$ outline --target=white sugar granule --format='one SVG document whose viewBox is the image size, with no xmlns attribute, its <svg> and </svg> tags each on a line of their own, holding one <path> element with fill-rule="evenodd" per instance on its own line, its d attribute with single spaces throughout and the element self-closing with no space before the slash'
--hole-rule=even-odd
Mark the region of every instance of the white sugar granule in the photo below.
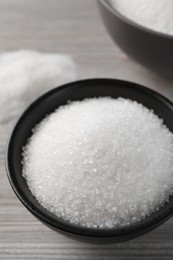
<svg viewBox="0 0 173 260">
<path fill-rule="evenodd" d="M 173 0 L 109 0 L 109 1 L 113 6 L 116 9 L 125 16 L 130 19 L 139 24 L 143 26 L 154 30 L 160 32 L 168 34 L 173 35 Z"/>
<path fill-rule="evenodd" d="M 0 55 L 0 123 L 5 123 L 11 119 L 19 115 L 25 108 L 28 105 L 39 96 L 44 93 L 48 90 L 55 87 L 68 82 L 72 81 L 76 79 L 76 65 L 70 57 L 66 55 L 50 53 L 44 53 L 36 51 L 22 50 L 18 51 L 4 53 Z"/>
<path fill-rule="evenodd" d="M 37 199 L 43 206 L 56 215 L 72 223 L 87 227 L 104 228 L 121 227 L 140 220 L 158 209 L 169 199 L 169 195 L 173 193 L 173 135 L 156 115 L 140 104 L 136 102 L 121 98 L 116 99 L 108 98 L 99 98 L 87 99 L 83 101 L 73 102 L 65 106 L 63 106 L 47 117 L 35 128 L 32 135 L 24 149 L 23 158 L 23 175 L 26 179 L 29 187 L 31 191 Z"/>
</svg>

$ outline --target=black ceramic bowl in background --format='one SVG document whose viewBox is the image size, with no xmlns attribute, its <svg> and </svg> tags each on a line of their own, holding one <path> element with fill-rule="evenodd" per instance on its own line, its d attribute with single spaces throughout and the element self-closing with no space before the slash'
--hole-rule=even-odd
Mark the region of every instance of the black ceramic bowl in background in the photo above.
<svg viewBox="0 0 173 260">
<path fill-rule="evenodd" d="M 160 33 L 150 29 L 148 29 L 132 21 L 124 16 L 113 7 L 111 5 L 108 0 L 98 0 L 99 8 L 104 22 L 108 31 L 113 39 L 118 45 L 122 50 L 139 63 L 161 75 L 169 78 L 173 78 L 173 37 L 166 34 Z"/>
<path fill-rule="evenodd" d="M 122 97 L 134 100 L 153 110 L 159 117 L 164 119 L 164 122 L 173 133 L 173 104 L 168 100 L 159 94 L 149 89 L 134 83 L 119 80 L 107 79 L 91 79 L 74 82 L 52 90 L 39 98 L 27 109 L 18 121 L 11 135 L 8 147 L 6 162 L 8 178 L 15 193 L 28 210 L 37 218 L 42 222 L 55 230 L 60 231 L 75 238 L 88 242 L 107 243 L 111 243 L 125 241 L 141 235 L 155 228 L 172 216 L 173 212 L 173 199 L 171 196 L 169 203 L 167 203 L 158 211 L 141 221 L 126 227 L 117 229 L 115 228 L 105 230 L 101 229 L 97 229 L 85 228 L 71 224 L 55 216 L 40 205 L 30 191 L 25 180 L 22 176 L 22 166 L 21 162 L 22 158 L 22 147 L 26 144 L 28 139 L 32 134 L 32 130 L 45 116 L 53 111 L 60 106 L 66 104 L 68 100 L 82 100 L 86 98 L 109 96 L 115 98 Z"/>
</svg>

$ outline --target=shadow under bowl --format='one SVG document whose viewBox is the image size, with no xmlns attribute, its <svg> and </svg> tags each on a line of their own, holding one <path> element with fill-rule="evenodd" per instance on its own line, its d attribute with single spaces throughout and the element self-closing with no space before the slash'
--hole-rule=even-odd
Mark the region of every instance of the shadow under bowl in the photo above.
<svg viewBox="0 0 173 260">
<path fill-rule="evenodd" d="M 105 25 L 110 35 L 116 44 L 127 54 L 133 59 L 147 68 L 150 69 L 160 75 L 169 79 L 173 79 L 173 36 L 158 32 L 152 30 L 140 25 L 129 19 L 123 15 L 114 7 L 110 4 L 109 0 L 98 0 L 99 9 Z"/>
<path fill-rule="evenodd" d="M 173 197 L 170 197 L 169 203 L 167 203 L 157 211 L 139 222 L 133 224 L 123 228 L 101 229 L 84 228 L 65 221 L 61 218 L 59 218 L 48 211 L 40 205 L 29 189 L 25 180 L 22 176 L 22 149 L 26 144 L 28 139 L 32 134 L 32 129 L 47 115 L 51 113 L 60 106 L 65 104 L 69 101 L 82 100 L 86 98 L 100 97 L 104 97 L 108 96 L 114 98 L 122 97 L 137 101 L 155 112 L 159 117 L 163 119 L 168 128 L 173 132 L 173 104 L 168 100 L 156 92 L 137 84 L 121 80 L 107 79 L 92 79 L 88 80 L 84 80 L 71 83 L 65 85 L 54 89 L 48 92 L 39 98 L 27 108 L 16 124 L 10 138 L 7 151 L 6 164 L 7 172 L 10 183 L 17 196 L 27 209 L 39 220 L 54 230 L 59 231 L 76 239 L 92 243 L 115 243 L 129 240 L 141 235 L 155 228 L 172 216 L 173 212 Z"/>
</svg>

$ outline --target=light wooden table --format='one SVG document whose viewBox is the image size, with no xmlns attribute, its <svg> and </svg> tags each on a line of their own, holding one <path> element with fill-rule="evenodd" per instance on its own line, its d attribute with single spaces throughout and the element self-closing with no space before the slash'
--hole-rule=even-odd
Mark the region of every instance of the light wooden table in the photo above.
<svg viewBox="0 0 173 260">
<path fill-rule="evenodd" d="M 36 49 L 45 51 L 66 53 L 72 55 L 77 63 L 79 70 L 79 78 L 98 77 L 106 77 L 121 78 L 138 82 L 148 86 L 160 92 L 173 100 L 173 82 L 169 82 L 157 76 L 146 70 L 125 56 L 113 43 L 109 37 L 99 17 L 96 2 L 92 0 L 0 0 L 0 51 L 23 49 Z M 34 218 L 22 205 L 18 200 L 12 191 L 7 179 L 4 166 L 5 146 L 9 129 L 5 126 L 0 125 L 0 130 L 0 260 L 7 259 L 33 259 L 77 259 L 82 260 L 86 259 L 97 260 L 99 259 L 106 260 L 116 259 L 121 260 L 164 260 L 173 259 L 173 218 L 156 230 L 140 238 L 130 242 L 109 246 L 85 244 L 73 241 L 53 231 L 46 227 Z"/>
</svg>

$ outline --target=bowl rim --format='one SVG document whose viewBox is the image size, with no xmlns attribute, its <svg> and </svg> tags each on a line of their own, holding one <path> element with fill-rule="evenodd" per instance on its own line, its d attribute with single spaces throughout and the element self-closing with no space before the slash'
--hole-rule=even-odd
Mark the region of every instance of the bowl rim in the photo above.
<svg viewBox="0 0 173 260">
<path fill-rule="evenodd" d="M 52 95 L 65 89 L 71 90 L 77 86 L 86 87 L 86 85 L 95 84 L 100 82 L 110 84 L 129 86 L 134 89 L 147 95 L 151 96 L 161 102 L 166 104 L 166 106 L 173 108 L 173 103 L 165 97 L 153 90 L 143 86 L 137 83 L 131 82 L 125 80 L 105 78 L 92 78 L 90 79 L 85 79 L 76 81 L 62 85 L 51 90 L 42 95 L 29 105 L 22 114 L 17 121 L 12 131 L 7 144 L 5 165 L 8 179 L 12 188 L 14 192 L 18 198 L 22 203 L 35 217 L 48 226 L 61 232 L 75 237 L 97 239 L 121 238 L 127 236 L 134 236 L 134 234 L 142 233 L 140 234 L 146 233 L 146 223 L 148 230 L 153 229 L 164 222 L 172 216 L 173 212 L 173 206 L 169 205 L 172 203 L 168 202 L 169 206 L 166 210 L 165 205 L 160 209 L 165 208 L 164 213 L 159 215 L 155 218 L 150 218 L 150 216 L 144 219 L 144 223 L 140 224 L 141 222 L 134 223 L 129 226 L 111 229 L 107 229 L 87 228 L 75 225 L 65 221 L 63 223 L 56 217 L 50 217 L 46 212 L 47 210 L 42 207 L 43 211 L 39 209 L 34 207 L 33 202 L 26 197 L 17 186 L 13 178 L 13 171 L 11 168 L 11 164 L 10 153 L 11 149 L 14 145 L 14 138 L 17 131 L 24 118 L 34 112 L 34 107 Z M 56 221 L 53 220 L 56 219 Z"/>
<path fill-rule="evenodd" d="M 138 23 L 137 23 L 121 13 L 117 8 L 113 7 L 109 1 L 110 0 L 98 0 L 102 5 L 105 8 L 114 15 L 115 15 L 120 19 L 132 26 L 135 27 L 140 30 L 150 34 L 158 37 L 158 36 L 164 39 L 167 38 L 165 39 L 173 40 L 173 35 L 172 35 L 165 33 L 154 30 L 144 26 Z"/>
</svg>

